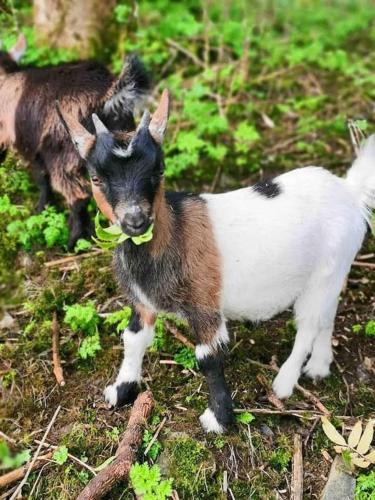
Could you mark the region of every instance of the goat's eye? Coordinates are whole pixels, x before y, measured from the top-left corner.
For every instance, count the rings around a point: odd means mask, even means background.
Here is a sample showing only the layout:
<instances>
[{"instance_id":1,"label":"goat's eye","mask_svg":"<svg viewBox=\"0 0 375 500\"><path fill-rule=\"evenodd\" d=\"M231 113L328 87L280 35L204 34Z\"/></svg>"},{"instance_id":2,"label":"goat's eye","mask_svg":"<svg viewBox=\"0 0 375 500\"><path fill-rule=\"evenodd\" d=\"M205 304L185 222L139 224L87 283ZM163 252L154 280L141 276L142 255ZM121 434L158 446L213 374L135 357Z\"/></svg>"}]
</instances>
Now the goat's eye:
<instances>
[{"instance_id":1,"label":"goat's eye","mask_svg":"<svg viewBox=\"0 0 375 500\"><path fill-rule=\"evenodd\" d=\"M95 185L99 185L103 182L96 176L92 176L91 179L92 183Z\"/></svg>"}]
</instances>

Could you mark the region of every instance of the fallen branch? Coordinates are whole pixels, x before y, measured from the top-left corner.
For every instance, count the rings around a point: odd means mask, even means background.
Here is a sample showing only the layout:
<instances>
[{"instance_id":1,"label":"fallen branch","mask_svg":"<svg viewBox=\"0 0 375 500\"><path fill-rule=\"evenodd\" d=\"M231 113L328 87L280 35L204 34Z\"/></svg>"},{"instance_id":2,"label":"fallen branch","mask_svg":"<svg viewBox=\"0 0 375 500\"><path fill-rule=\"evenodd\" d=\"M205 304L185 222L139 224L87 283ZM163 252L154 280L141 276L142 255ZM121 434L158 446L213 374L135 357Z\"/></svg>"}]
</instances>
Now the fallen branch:
<instances>
[{"instance_id":1,"label":"fallen branch","mask_svg":"<svg viewBox=\"0 0 375 500\"><path fill-rule=\"evenodd\" d=\"M303 467L302 444L302 439L300 434L294 434L294 450L292 471L291 492L291 500L302 500L303 496Z\"/></svg>"},{"instance_id":2,"label":"fallen branch","mask_svg":"<svg viewBox=\"0 0 375 500\"><path fill-rule=\"evenodd\" d=\"M24 477L29 467L29 463L26 464L1 476L0 477L0 489L4 488L18 481ZM39 456L33 464L31 468L30 472L40 469L44 464L52 458L52 452L47 453L47 454Z\"/></svg>"},{"instance_id":3,"label":"fallen branch","mask_svg":"<svg viewBox=\"0 0 375 500\"><path fill-rule=\"evenodd\" d=\"M86 258L93 257L103 253L103 250L99 249L95 249L97 250L76 255L66 257L47 262L44 263L44 266L48 268L62 265L71 262L79 260Z\"/></svg>"},{"instance_id":4,"label":"fallen branch","mask_svg":"<svg viewBox=\"0 0 375 500\"><path fill-rule=\"evenodd\" d=\"M166 327L174 337L187 347L193 349L195 348L194 344L185 337L177 328L173 323L167 320L165 320L165 325Z\"/></svg>"},{"instance_id":5,"label":"fallen branch","mask_svg":"<svg viewBox=\"0 0 375 500\"><path fill-rule=\"evenodd\" d=\"M131 410L128 424L122 439L119 445L114 461L101 471L91 480L77 498L77 500L94 500L99 499L109 492L117 481L127 478L131 467L136 459L138 449L142 441L143 431L146 425L147 419L149 417L154 406L154 400L151 391L145 391L138 396Z\"/></svg>"},{"instance_id":6,"label":"fallen branch","mask_svg":"<svg viewBox=\"0 0 375 500\"><path fill-rule=\"evenodd\" d=\"M21 492L23 487L27 481L28 477L32 470L37 460L44 443L57 417L57 416L61 409L61 406L59 405L56 410L47 428L37 449L32 460L28 466L25 474L22 480L15 491L11 496L10 500L16 499Z\"/></svg>"},{"instance_id":7,"label":"fallen branch","mask_svg":"<svg viewBox=\"0 0 375 500\"><path fill-rule=\"evenodd\" d=\"M62 368L59 350L59 326L56 312L53 313L52 330L52 347L53 367L53 371L57 382L60 386L64 386L65 382Z\"/></svg>"}]
</instances>

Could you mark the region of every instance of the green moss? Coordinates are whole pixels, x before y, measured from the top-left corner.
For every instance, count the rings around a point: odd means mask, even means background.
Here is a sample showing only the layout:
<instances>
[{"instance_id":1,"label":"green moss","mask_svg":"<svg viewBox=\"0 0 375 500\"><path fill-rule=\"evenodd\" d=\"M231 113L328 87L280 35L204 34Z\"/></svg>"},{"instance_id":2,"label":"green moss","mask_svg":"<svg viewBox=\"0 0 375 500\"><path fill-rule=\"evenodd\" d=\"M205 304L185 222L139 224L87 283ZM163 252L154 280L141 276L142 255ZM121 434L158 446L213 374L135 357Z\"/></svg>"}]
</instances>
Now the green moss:
<instances>
[{"instance_id":1,"label":"green moss","mask_svg":"<svg viewBox=\"0 0 375 500\"><path fill-rule=\"evenodd\" d=\"M207 481L213 474L213 466L209 451L204 445L189 437L171 440L166 446L166 451L169 455L169 474L174 480L174 484L181 498L187 499L196 498L209 498L217 492L217 487L210 482L209 487Z\"/></svg>"}]
</instances>

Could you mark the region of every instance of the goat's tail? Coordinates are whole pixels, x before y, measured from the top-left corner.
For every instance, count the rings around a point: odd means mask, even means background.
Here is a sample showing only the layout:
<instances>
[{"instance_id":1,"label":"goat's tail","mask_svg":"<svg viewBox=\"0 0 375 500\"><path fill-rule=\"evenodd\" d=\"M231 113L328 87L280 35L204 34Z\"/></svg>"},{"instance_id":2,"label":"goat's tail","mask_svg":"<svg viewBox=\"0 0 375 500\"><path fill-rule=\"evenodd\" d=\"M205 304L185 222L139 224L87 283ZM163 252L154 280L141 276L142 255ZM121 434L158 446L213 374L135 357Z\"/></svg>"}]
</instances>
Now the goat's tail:
<instances>
[{"instance_id":1,"label":"goat's tail","mask_svg":"<svg viewBox=\"0 0 375 500\"><path fill-rule=\"evenodd\" d=\"M346 178L347 182L358 195L360 199L367 208L371 209L375 209L375 134L372 135L363 142L361 146L357 157L348 172Z\"/></svg>"},{"instance_id":2,"label":"goat's tail","mask_svg":"<svg viewBox=\"0 0 375 500\"><path fill-rule=\"evenodd\" d=\"M103 111L104 115L113 118L123 118L132 117L134 112L135 106L145 98L151 89L151 81L150 76L143 63L137 55L133 54L125 58L124 64L120 76L118 77L110 91L109 96L104 104Z\"/></svg>"}]
</instances>

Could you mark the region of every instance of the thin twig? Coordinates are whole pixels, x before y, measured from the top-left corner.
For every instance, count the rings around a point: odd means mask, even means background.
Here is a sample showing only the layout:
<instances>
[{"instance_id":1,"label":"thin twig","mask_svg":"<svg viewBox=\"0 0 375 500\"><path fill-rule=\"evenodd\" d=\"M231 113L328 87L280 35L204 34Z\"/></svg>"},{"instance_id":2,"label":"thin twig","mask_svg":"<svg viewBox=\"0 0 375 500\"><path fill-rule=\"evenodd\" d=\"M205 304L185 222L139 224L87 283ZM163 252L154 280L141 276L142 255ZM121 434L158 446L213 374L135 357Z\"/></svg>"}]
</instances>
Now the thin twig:
<instances>
[{"instance_id":1,"label":"thin twig","mask_svg":"<svg viewBox=\"0 0 375 500\"><path fill-rule=\"evenodd\" d=\"M375 269L375 263L363 262L354 261L352 265L354 266L367 268L371 269Z\"/></svg>"},{"instance_id":2,"label":"thin twig","mask_svg":"<svg viewBox=\"0 0 375 500\"><path fill-rule=\"evenodd\" d=\"M294 434L294 447L293 464L292 471L291 494L291 500L302 500L303 496L303 467L302 444L302 439L300 434Z\"/></svg>"},{"instance_id":3,"label":"thin twig","mask_svg":"<svg viewBox=\"0 0 375 500\"><path fill-rule=\"evenodd\" d=\"M202 61L193 53L179 44L179 43L172 39L169 38L166 40L169 45L176 49L180 52L187 56L189 58L198 66L205 68L205 65L203 61Z\"/></svg>"},{"instance_id":4,"label":"thin twig","mask_svg":"<svg viewBox=\"0 0 375 500\"><path fill-rule=\"evenodd\" d=\"M156 431L151 440L147 446L144 452L144 455L147 455L152 446L155 442L161 430L165 424L167 420L167 417L164 417L162 421L159 425Z\"/></svg>"},{"instance_id":5,"label":"thin twig","mask_svg":"<svg viewBox=\"0 0 375 500\"><path fill-rule=\"evenodd\" d=\"M16 499L19 493L21 493L23 487L27 481L28 477L31 472L36 461L37 460L44 443L62 407L59 405L56 410L50 422L36 451L32 460L29 465L25 475L15 491L11 496L10 500Z\"/></svg>"},{"instance_id":6,"label":"thin twig","mask_svg":"<svg viewBox=\"0 0 375 500\"><path fill-rule=\"evenodd\" d=\"M70 453L67 454L69 458L88 470L95 476L97 473L93 468L75 456ZM43 447L50 448L54 450L58 449L60 447L46 442L42 444ZM34 439L35 443L39 444L42 442L39 440L35 440Z\"/></svg>"},{"instance_id":7,"label":"thin twig","mask_svg":"<svg viewBox=\"0 0 375 500\"><path fill-rule=\"evenodd\" d=\"M57 318L57 313L55 312L53 313L52 328L52 349L53 367L53 371L57 382L60 386L64 386L65 382L62 368L61 363L59 348L59 326Z\"/></svg>"},{"instance_id":8,"label":"thin twig","mask_svg":"<svg viewBox=\"0 0 375 500\"><path fill-rule=\"evenodd\" d=\"M285 407L282 401L278 398L277 397L269 386L269 384L267 380L264 375L258 373L257 378L258 382L262 385L266 392L267 398L270 403L276 408L281 411L282 411L286 408Z\"/></svg>"},{"instance_id":9,"label":"thin twig","mask_svg":"<svg viewBox=\"0 0 375 500\"><path fill-rule=\"evenodd\" d=\"M236 413L240 413L247 412L255 414L266 415L294 416L298 418L310 420L317 418L324 415L321 413L314 412L311 410L277 410L265 408L260 408L240 409L237 408L233 410Z\"/></svg>"},{"instance_id":10,"label":"thin twig","mask_svg":"<svg viewBox=\"0 0 375 500\"><path fill-rule=\"evenodd\" d=\"M60 265L90 257L94 257L103 253L103 249L96 249L93 251L84 253L72 256L70 256L62 258L47 262L44 263L44 266L48 268L53 267L60 266Z\"/></svg>"},{"instance_id":11,"label":"thin twig","mask_svg":"<svg viewBox=\"0 0 375 500\"><path fill-rule=\"evenodd\" d=\"M165 325L172 335L187 347L194 349L194 344L183 335L171 321L165 320Z\"/></svg>"},{"instance_id":12,"label":"thin twig","mask_svg":"<svg viewBox=\"0 0 375 500\"><path fill-rule=\"evenodd\" d=\"M304 388L298 384L296 384L295 387L303 396L316 406L317 409L325 415L330 415L330 412L312 392ZM275 364L271 365L267 365L254 360L249 359L248 361L252 364L261 368L273 371L277 373L279 369Z\"/></svg>"}]
</instances>

